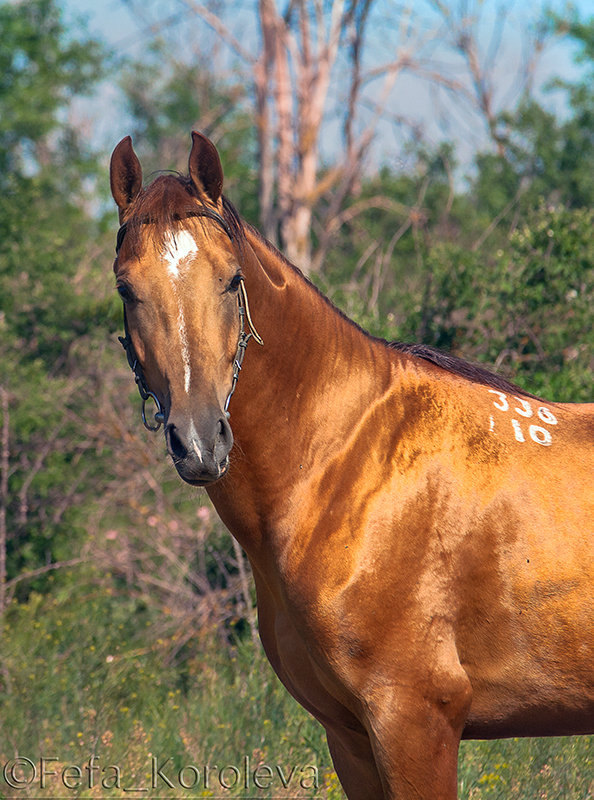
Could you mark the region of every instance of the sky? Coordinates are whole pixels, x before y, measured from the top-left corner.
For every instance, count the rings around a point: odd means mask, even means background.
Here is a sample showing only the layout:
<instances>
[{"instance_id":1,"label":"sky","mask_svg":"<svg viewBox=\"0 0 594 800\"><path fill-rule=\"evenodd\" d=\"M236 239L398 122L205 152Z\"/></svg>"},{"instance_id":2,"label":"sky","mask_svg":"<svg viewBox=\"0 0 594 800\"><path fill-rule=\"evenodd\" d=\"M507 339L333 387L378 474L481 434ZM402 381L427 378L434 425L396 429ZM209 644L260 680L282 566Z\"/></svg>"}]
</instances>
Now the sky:
<instances>
[{"instance_id":1,"label":"sky","mask_svg":"<svg viewBox=\"0 0 594 800\"><path fill-rule=\"evenodd\" d=\"M444 138L456 140L458 156L463 166L471 161L472 155L486 141L484 129L469 115L451 113L451 104L444 93L436 93L410 75L399 79L390 97L390 107L419 121L427 141L432 145ZM176 3L148 0L143 8L144 19L135 18L125 0L62 0L66 21L83 17L89 34L103 40L118 53L133 57L139 55L154 37L148 23L168 19L176 8ZM520 34L527 18L537 16L545 7L545 0L502 0L510 9L512 23L505 28L497 62L495 85L499 87L500 101L505 104L514 97L517 66L522 56L522 38ZM113 80L103 85L97 98L79 104L80 125L89 125L89 132L100 145L108 149L130 131L130 122L116 84ZM543 53L536 76L536 84L543 88L552 77L576 79L580 71L574 62L570 45L566 42L554 45ZM403 143L391 122L385 122L378 126L372 168L384 162L393 167L406 166L402 161ZM244 9L242 19L239 15L242 41L247 42L257 34L249 29L252 3L248 0L234 0L234 8ZM322 150L328 160L332 161L332 150L340 139L338 124L330 120L322 144ZM540 99L559 115L563 113L562 94L540 94ZM594 11L594 0L577 0L574 5L584 18ZM185 32L189 30L195 37L197 27L169 26L183 46ZM499 3L494 0L483 0L486 20ZM546 5L561 13L565 7L565 0L549 0ZM382 46L386 41L379 29L376 56L381 57ZM395 0L378 0L375 6L379 8ZM221 0L218 7L229 8L229 4ZM449 67L444 56L444 70ZM180 137L190 133L180 130ZM489 32L485 30L485 42Z\"/></svg>"}]
</instances>

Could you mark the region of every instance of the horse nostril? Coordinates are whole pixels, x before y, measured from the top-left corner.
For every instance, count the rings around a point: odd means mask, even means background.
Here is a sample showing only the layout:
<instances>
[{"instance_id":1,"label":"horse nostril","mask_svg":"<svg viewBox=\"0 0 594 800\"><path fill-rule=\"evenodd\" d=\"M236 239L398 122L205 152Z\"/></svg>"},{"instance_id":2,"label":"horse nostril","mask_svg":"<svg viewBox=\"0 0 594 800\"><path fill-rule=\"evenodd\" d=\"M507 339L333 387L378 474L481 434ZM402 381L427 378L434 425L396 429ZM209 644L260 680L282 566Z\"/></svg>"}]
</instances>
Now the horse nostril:
<instances>
[{"instance_id":1,"label":"horse nostril","mask_svg":"<svg viewBox=\"0 0 594 800\"><path fill-rule=\"evenodd\" d=\"M231 436L231 430L229 425L225 420L221 418L218 422L218 436L221 442L227 443Z\"/></svg>"},{"instance_id":2,"label":"horse nostril","mask_svg":"<svg viewBox=\"0 0 594 800\"><path fill-rule=\"evenodd\" d=\"M187 456L187 449L178 434L177 434L175 426L171 424L167 429L167 437L168 437L170 453L176 458L183 459Z\"/></svg>"}]
</instances>

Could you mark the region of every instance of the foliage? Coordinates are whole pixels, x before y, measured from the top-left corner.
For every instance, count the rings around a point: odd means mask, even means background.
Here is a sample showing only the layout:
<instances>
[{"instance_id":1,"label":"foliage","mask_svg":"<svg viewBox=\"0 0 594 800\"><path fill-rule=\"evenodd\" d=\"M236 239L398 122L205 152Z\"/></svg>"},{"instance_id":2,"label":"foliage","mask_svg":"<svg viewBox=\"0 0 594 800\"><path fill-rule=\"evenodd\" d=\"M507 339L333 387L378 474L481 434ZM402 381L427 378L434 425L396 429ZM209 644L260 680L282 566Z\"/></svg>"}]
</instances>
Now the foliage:
<instances>
[{"instance_id":1,"label":"foliage","mask_svg":"<svg viewBox=\"0 0 594 800\"><path fill-rule=\"evenodd\" d=\"M76 41L68 38L58 8L52 0L30 0L25 3L0 5L0 25L3 43L0 59L0 237L4 244L0 256L0 294L2 298L3 341L15 347L21 357L32 359L41 358L48 370L64 357L68 341L82 332L93 322L85 299L73 284L79 263L94 232L92 221L79 205L85 198L83 184L98 171L96 159L87 152L73 130L62 118L73 95L90 91L102 74L104 54L98 43L87 40Z\"/></svg>"},{"instance_id":2,"label":"foliage","mask_svg":"<svg viewBox=\"0 0 594 800\"><path fill-rule=\"evenodd\" d=\"M103 65L103 52L98 42L87 40L68 40L59 9L54 0L29 0L22 3L5 3L0 6L0 27L3 47L0 51L0 103L2 110L0 117L0 180L6 180L8 172L38 169L46 165L51 156L52 143L48 140L51 133L61 137L67 151L71 143L68 129L60 115L74 94L86 93L97 80Z\"/></svg>"},{"instance_id":3,"label":"foliage","mask_svg":"<svg viewBox=\"0 0 594 800\"><path fill-rule=\"evenodd\" d=\"M548 88L565 91L570 114L567 119L561 120L545 110L533 97L525 96L517 108L503 112L498 117L500 150L497 154L481 153L477 160L478 169L474 186L479 210L489 218L499 213L507 204L518 205L522 208L535 208L543 201L555 204L561 203L571 208L590 207L594 196L594 93L593 85L594 21L582 22L576 17L569 21L552 16L551 21L559 31L569 36L577 47L576 59L586 67L585 77L573 84L559 80L554 80Z\"/></svg>"},{"instance_id":4,"label":"foliage","mask_svg":"<svg viewBox=\"0 0 594 800\"><path fill-rule=\"evenodd\" d=\"M594 188L592 173L594 162L594 142L590 133L593 115L592 103L593 93L584 87L570 98L575 113L569 121L562 122L532 99L525 99L515 111L501 114L499 121L505 132L505 148L502 154L483 153L477 157L478 171L474 184L479 212L487 219L492 218L508 205L534 209L543 198L548 202L562 203L575 208L589 206Z\"/></svg>"},{"instance_id":5,"label":"foliage","mask_svg":"<svg viewBox=\"0 0 594 800\"><path fill-rule=\"evenodd\" d=\"M64 556L67 541L73 542L84 530L76 500L83 485L94 471L79 464L81 455L86 448L74 409L80 403L83 385L91 376L82 377L73 358L76 342L92 334L105 315L104 294L97 298L90 295L86 261L99 225L85 210L86 183L98 173L98 163L65 121L65 112L74 94L90 91L103 70L104 50L94 41L69 37L56 4L50 0L30 0L25 3L0 5L2 40L0 92L0 240L4 243L0 252L0 384L8 395L10 440L2 445L9 450L8 575L11 579L24 567L35 568Z\"/></svg>"},{"instance_id":6,"label":"foliage","mask_svg":"<svg viewBox=\"0 0 594 800\"><path fill-rule=\"evenodd\" d=\"M465 742L461 744L459 763L459 796L464 800L497 800L502 797L508 800L577 800L590 797L594 789L594 761L592 755L592 737L576 737L541 739L517 739L482 742Z\"/></svg>"},{"instance_id":7,"label":"foliage","mask_svg":"<svg viewBox=\"0 0 594 800\"><path fill-rule=\"evenodd\" d=\"M38 761L41 756L59 759L49 767L59 773L62 766L86 764L93 753L101 769L112 763L120 767L122 793L125 786L150 785L152 755L169 778L176 781L176 796L197 795L184 792L175 777L185 765L212 766L215 790L217 770L228 764L243 768L247 756L251 771L263 763L289 774L291 767L317 766L321 783L330 766L321 728L295 704L276 679L259 648L239 641L230 649L218 647L216 639L204 636L195 642L190 653L178 649L178 636L159 636L167 610L154 611L120 590L110 574L78 569L67 587L57 588L52 597L32 594L26 603L14 603L7 611L2 644L0 763L7 764L16 754ZM48 779L46 796L64 796L64 787L58 779ZM299 790L294 796L311 796L312 792L302 791L297 776L292 784ZM97 796L104 796L100 781L111 772L97 775ZM0 781L0 798L11 792L5 782ZM157 789L167 790L167 783L159 777ZM267 797L270 793L259 791L254 796ZM300 777L312 777L310 768ZM242 794L240 785L231 795Z\"/></svg>"},{"instance_id":8,"label":"foliage","mask_svg":"<svg viewBox=\"0 0 594 800\"><path fill-rule=\"evenodd\" d=\"M507 246L491 254L488 249L469 251L450 244L437 245L429 250L423 264L425 287L421 297L411 304L401 329L404 338L420 339L441 348L461 352L472 359L498 365L528 390L566 401L587 401L594 343L590 322L594 291L594 252L591 235L594 213L587 209L543 208L526 216L526 222L509 236Z\"/></svg>"},{"instance_id":9,"label":"foliage","mask_svg":"<svg viewBox=\"0 0 594 800\"><path fill-rule=\"evenodd\" d=\"M67 122L71 98L91 90L107 68L107 56L100 44L66 30L56 0L26 0L0 5L0 242L0 390L9 398L0 455L8 461L7 494L0 497L6 525L7 568L0 663L0 764L18 754L56 754L63 763L79 764L93 752L122 764L134 777L146 775L148 752L170 756L174 765L251 757L253 763L318 764L322 797L341 797L320 729L279 686L256 643L252 587L245 583L243 557L203 498L179 483L165 462L162 442L148 440L139 425L139 400L115 334L121 327L121 307L113 292L110 271L114 232L97 210L106 187L105 154L93 153ZM562 88L569 99L570 117L560 121L529 97L498 119L502 151L477 154L474 178L463 188L454 179L456 157L453 145L414 149L407 171L384 169L365 177L336 213L336 240L319 278L325 290L360 323L382 337L424 341L497 367L530 390L558 400L588 400L592 368L593 210L592 77ZM201 64L188 68L157 47L142 63L125 65L122 78L139 150L154 154L153 166L185 169L190 127L205 129L220 145L230 195L250 222L259 218L254 126L242 111L243 88L217 79ZM463 744L460 765L461 797L584 798L593 792L591 738ZM593 63L592 24L573 20L565 28L578 44L585 66ZM333 198L321 194L318 210L327 212Z\"/></svg>"}]
</instances>

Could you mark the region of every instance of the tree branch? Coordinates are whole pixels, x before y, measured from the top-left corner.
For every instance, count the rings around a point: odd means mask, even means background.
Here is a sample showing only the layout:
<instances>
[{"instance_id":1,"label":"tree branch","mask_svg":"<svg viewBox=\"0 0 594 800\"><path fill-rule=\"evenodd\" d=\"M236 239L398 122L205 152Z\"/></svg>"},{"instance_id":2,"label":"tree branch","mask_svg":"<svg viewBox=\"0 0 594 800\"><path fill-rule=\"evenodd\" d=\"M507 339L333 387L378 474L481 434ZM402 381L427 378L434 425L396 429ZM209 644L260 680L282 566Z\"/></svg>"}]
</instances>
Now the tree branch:
<instances>
[{"instance_id":1,"label":"tree branch","mask_svg":"<svg viewBox=\"0 0 594 800\"><path fill-rule=\"evenodd\" d=\"M242 44L234 37L219 17L203 5L193 0L179 0L183 5L195 14L203 19L208 26L212 28L229 47L247 63L252 66L255 64L256 60L252 54L244 48Z\"/></svg>"}]
</instances>

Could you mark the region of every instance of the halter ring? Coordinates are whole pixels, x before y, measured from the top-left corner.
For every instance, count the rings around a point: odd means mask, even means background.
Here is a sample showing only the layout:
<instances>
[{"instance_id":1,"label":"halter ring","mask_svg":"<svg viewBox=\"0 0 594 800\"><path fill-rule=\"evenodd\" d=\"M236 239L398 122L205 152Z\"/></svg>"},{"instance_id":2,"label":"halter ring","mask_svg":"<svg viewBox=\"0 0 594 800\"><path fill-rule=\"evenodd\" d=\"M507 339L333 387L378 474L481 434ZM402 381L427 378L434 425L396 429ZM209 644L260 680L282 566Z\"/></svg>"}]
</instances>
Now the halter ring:
<instances>
[{"instance_id":1,"label":"halter ring","mask_svg":"<svg viewBox=\"0 0 594 800\"><path fill-rule=\"evenodd\" d=\"M160 427L164 422L164 414L160 402L155 394L149 390L146 392L146 396L142 396L142 406L141 413L143 424L149 431L154 432L158 431ZM147 419L146 412L146 403L148 399L152 399L155 404L156 408L154 415L155 425L151 424Z\"/></svg>"}]
</instances>

